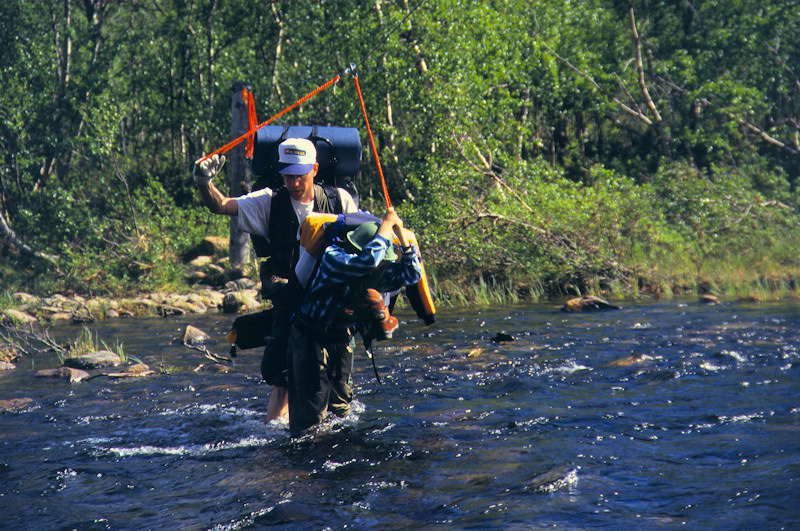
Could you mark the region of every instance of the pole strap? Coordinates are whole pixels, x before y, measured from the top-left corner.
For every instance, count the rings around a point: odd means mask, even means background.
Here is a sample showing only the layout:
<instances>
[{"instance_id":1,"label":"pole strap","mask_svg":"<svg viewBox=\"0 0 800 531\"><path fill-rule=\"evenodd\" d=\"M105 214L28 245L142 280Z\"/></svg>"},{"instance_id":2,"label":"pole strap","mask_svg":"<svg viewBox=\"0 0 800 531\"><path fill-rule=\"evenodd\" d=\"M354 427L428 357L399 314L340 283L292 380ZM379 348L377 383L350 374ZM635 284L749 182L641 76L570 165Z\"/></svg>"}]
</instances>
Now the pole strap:
<instances>
[{"instance_id":1,"label":"pole strap","mask_svg":"<svg viewBox=\"0 0 800 531\"><path fill-rule=\"evenodd\" d=\"M392 206L384 176L375 143L373 135L368 118L363 97L358 79L358 75L354 73L353 77L361 107L368 133L372 150L376 163L382 187L385 203L387 208L391 208Z\"/></svg>"},{"instance_id":2,"label":"pole strap","mask_svg":"<svg viewBox=\"0 0 800 531\"><path fill-rule=\"evenodd\" d=\"M254 99L252 92L245 87L242 90L242 97L248 107L248 131L256 129L258 123L256 113ZM245 148L245 158L248 160L252 160L254 155L254 135L247 137L247 142Z\"/></svg>"},{"instance_id":3,"label":"pole strap","mask_svg":"<svg viewBox=\"0 0 800 531\"><path fill-rule=\"evenodd\" d=\"M309 99L315 96L320 92L328 88L340 80L341 75L336 75L335 77L298 100L294 103L280 112L238 138L221 147L207 155L195 161L195 165L206 160L217 154L226 153L231 149L246 139L253 138L257 130L269 124L284 114L302 104Z\"/></svg>"}]
</instances>

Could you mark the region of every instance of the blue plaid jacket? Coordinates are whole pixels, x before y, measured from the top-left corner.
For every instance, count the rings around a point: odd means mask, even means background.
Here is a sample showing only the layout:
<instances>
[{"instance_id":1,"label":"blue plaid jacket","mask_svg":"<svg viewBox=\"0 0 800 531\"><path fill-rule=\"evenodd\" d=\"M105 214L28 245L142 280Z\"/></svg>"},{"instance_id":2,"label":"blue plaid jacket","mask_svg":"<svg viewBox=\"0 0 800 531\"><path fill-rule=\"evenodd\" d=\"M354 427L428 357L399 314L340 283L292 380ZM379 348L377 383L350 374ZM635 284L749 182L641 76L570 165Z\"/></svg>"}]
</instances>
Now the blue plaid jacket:
<instances>
[{"instance_id":1,"label":"blue plaid jacket","mask_svg":"<svg viewBox=\"0 0 800 531\"><path fill-rule=\"evenodd\" d=\"M391 242L377 234L374 239L357 254L350 253L340 246L335 244L329 245L324 252L317 272L309 285L304 303L301 303L300 311L306 319L323 326L333 324L337 313L342 308L342 304L350 298L353 281L373 271L380 263ZM401 258L397 261L390 263L379 284L375 289L382 293L389 293L419 281L421 277L421 266L417 248L413 246L401 253Z\"/></svg>"}]
</instances>

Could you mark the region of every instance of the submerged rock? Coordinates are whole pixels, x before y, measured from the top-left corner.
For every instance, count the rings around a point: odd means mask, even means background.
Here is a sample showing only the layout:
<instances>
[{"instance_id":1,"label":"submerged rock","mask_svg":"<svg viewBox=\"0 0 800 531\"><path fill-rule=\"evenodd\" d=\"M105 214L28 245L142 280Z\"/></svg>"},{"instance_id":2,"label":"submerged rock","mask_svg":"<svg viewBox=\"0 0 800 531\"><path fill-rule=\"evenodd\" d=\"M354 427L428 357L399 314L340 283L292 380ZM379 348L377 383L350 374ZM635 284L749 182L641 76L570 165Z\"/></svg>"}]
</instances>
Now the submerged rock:
<instances>
[{"instance_id":1,"label":"submerged rock","mask_svg":"<svg viewBox=\"0 0 800 531\"><path fill-rule=\"evenodd\" d=\"M647 356L643 355L632 355L614 360L606 364L606 366L613 367L627 367L640 364L650 359L652 359Z\"/></svg>"},{"instance_id":2,"label":"submerged rock","mask_svg":"<svg viewBox=\"0 0 800 531\"><path fill-rule=\"evenodd\" d=\"M72 382L79 382L89 377L89 375L86 371L69 367L59 367L61 368L41 370L36 373L36 377L41 378L47 378L65 380Z\"/></svg>"},{"instance_id":3,"label":"submerged rock","mask_svg":"<svg viewBox=\"0 0 800 531\"><path fill-rule=\"evenodd\" d=\"M0 400L0 412L10 412L8 413L18 412L29 408L35 405L34 400L30 398L13 398L15 399Z\"/></svg>"},{"instance_id":4,"label":"submerged rock","mask_svg":"<svg viewBox=\"0 0 800 531\"><path fill-rule=\"evenodd\" d=\"M484 349L478 347L472 349L468 352L467 357L477 357L483 354L484 353Z\"/></svg>"},{"instance_id":5,"label":"submerged rock","mask_svg":"<svg viewBox=\"0 0 800 531\"><path fill-rule=\"evenodd\" d=\"M578 467L566 466L562 466L535 476L523 485L523 491L529 492L548 493L552 493L574 484L577 482L577 471Z\"/></svg>"},{"instance_id":6,"label":"submerged rock","mask_svg":"<svg viewBox=\"0 0 800 531\"><path fill-rule=\"evenodd\" d=\"M603 299L593 296L588 296L584 297L580 297L567 300L561 310L564 312L586 312L608 310L617 310L621 307L609 303Z\"/></svg>"},{"instance_id":7,"label":"submerged rock","mask_svg":"<svg viewBox=\"0 0 800 531\"><path fill-rule=\"evenodd\" d=\"M503 332L498 332L492 339L493 342L507 342L516 341L515 337L507 333Z\"/></svg>"}]
</instances>

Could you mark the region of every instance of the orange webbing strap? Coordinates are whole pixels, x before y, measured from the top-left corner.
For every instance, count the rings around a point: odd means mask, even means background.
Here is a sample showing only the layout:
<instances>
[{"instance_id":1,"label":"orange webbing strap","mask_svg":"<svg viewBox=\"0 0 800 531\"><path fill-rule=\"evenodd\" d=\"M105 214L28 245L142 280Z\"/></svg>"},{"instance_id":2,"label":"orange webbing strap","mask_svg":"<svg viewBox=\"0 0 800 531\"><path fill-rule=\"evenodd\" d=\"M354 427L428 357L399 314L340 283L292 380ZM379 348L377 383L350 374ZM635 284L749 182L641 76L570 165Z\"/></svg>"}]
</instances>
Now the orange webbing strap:
<instances>
[{"instance_id":1,"label":"orange webbing strap","mask_svg":"<svg viewBox=\"0 0 800 531\"><path fill-rule=\"evenodd\" d=\"M256 129L257 121L253 94L246 88L242 88L242 98L246 103L248 107L248 131ZM245 159L252 160L254 153L254 135L252 136L248 136L245 151Z\"/></svg>"},{"instance_id":2,"label":"orange webbing strap","mask_svg":"<svg viewBox=\"0 0 800 531\"><path fill-rule=\"evenodd\" d=\"M300 99L274 116L243 135L209 154L195 161L196 164L208 159L214 155L221 153L225 153L245 139L254 136L256 131L262 127L267 125L287 112L300 105L320 92L328 88L341 79L341 75L336 75L335 77Z\"/></svg>"},{"instance_id":3,"label":"orange webbing strap","mask_svg":"<svg viewBox=\"0 0 800 531\"><path fill-rule=\"evenodd\" d=\"M381 182L384 197L387 208L391 208L392 206L387 187L382 170L373 136L367 115L364 101L357 76L355 73L353 76L359 99L366 125L370 141L371 146L376 163Z\"/></svg>"}]
</instances>

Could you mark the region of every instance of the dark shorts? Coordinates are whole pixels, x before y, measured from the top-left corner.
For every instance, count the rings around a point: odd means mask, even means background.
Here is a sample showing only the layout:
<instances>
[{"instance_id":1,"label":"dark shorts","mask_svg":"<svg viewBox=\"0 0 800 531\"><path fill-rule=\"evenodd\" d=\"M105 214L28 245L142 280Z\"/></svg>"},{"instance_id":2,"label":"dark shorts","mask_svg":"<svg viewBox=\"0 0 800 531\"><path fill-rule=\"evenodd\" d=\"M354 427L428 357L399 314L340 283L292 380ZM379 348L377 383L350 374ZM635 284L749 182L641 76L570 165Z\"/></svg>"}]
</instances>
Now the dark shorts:
<instances>
[{"instance_id":1,"label":"dark shorts","mask_svg":"<svg viewBox=\"0 0 800 531\"><path fill-rule=\"evenodd\" d=\"M266 343L261 362L261 374L266 383L273 386L288 387L288 346L290 330L289 317L288 312L282 311L274 311L273 318L270 331L270 335L266 337Z\"/></svg>"},{"instance_id":2,"label":"dark shorts","mask_svg":"<svg viewBox=\"0 0 800 531\"><path fill-rule=\"evenodd\" d=\"M353 395L351 384L351 376L353 361L352 336L344 330L339 334L320 336L316 330L295 322L291 328L289 347L289 412L290 434L294 437L300 435L303 431L324 419L328 411L340 417L344 417L349 413Z\"/></svg>"}]
</instances>

